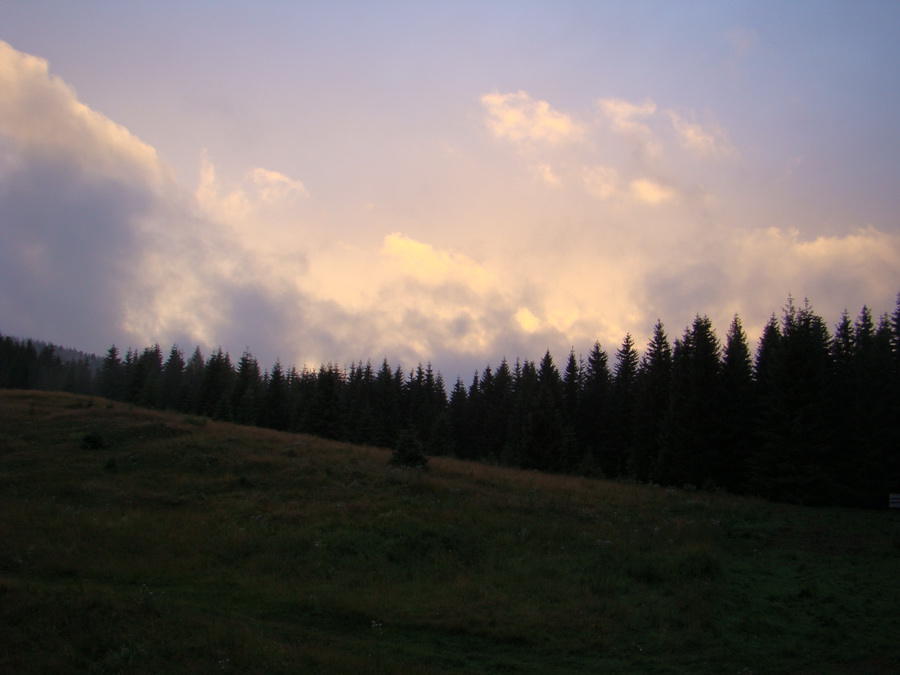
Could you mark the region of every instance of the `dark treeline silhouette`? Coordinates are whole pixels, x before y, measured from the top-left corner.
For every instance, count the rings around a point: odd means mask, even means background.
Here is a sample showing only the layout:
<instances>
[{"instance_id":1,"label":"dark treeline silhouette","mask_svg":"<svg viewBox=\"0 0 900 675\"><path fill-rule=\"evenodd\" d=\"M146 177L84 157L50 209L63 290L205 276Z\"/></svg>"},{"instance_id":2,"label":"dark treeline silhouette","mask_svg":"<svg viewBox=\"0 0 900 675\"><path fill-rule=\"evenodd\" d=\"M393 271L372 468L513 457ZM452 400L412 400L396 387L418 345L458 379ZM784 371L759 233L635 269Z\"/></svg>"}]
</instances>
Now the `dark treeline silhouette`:
<instances>
[{"instance_id":1,"label":"dark treeline silhouette","mask_svg":"<svg viewBox=\"0 0 900 675\"><path fill-rule=\"evenodd\" d=\"M236 362L220 348L204 358L199 347L188 357L175 345L165 355L158 344L123 354L113 345L102 360L71 352L63 361L52 346L0 336L0 387L65 390L208 417L384 447L413 442L431 453L532 469L753 494L796 503L884 507L888 492L900 490L900 295L895 312L876 321L866 306L854 321L845 311L833 333L807 302L798 307L790 298L780 318L772 315L753 354L737 315L720 341L709 318L699 315L673 344L659 322L642 355L629 334L611 359L598 342L582 360L572 350L560 370L548 350L539 362L504 360L475 374L469 384L458 378L447 393L442 377L427 364L406 372L384 360L378 368L360 361L346 369L330 364L314 369L285 368L279 361L265 371L248 350Z\"/></svg>"}]
</instances>

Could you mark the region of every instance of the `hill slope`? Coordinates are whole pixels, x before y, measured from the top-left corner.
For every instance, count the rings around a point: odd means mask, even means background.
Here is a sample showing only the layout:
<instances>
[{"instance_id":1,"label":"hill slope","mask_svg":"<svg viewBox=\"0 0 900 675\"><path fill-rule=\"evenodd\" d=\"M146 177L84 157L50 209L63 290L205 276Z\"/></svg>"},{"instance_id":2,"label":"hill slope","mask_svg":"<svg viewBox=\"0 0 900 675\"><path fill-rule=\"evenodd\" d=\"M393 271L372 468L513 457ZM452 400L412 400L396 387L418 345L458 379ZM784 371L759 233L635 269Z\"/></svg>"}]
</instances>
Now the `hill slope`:
<instances>
[{"instance_id":1,"label":"hill slope","mask_svg":"<svg viewBox=\"0 0 900 675\"><path fill-rule=\"evenodd\" d=\"M193 672L278 673L621 672L893 672L899 659L900 518L898 513L803 508L715 495L532 473L435 458L424 471L388 467L388 451L138 409L94 397L0 390L0 672Z\"/></svg>"}]
</instances>

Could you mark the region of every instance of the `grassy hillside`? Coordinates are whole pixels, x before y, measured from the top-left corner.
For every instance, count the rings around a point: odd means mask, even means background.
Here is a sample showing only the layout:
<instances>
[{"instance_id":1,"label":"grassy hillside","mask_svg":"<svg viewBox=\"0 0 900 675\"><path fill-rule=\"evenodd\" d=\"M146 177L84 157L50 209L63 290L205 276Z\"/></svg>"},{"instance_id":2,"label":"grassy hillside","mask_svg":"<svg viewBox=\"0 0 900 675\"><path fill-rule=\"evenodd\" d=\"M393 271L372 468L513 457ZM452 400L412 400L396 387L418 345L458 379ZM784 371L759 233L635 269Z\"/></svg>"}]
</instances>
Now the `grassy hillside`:
<instances>
[{"instance_id":1,"label":"grassy hillside","mask_svg":"<svg viewBox=\"0 0 900 675\"><path fill-rule=\"evenodd\" d=\"M0 672L57 673L441 673L468 672L551 673L637 672L648 673L889 673L900 661L900 513L792 507L724 496L525 472L434 458L425 471L388 467L388 451L150 411L69 394L0 391Z\"/></svg>"}]
</instances>

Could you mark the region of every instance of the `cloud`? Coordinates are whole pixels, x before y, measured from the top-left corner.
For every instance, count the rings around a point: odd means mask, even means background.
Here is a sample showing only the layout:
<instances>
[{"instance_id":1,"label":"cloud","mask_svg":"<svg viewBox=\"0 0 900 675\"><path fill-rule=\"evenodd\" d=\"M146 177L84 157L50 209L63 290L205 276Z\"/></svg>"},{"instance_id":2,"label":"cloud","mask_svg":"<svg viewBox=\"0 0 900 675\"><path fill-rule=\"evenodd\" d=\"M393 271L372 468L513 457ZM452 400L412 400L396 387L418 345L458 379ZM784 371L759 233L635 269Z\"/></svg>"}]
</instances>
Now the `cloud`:
<instances>
[{"instance_id":1,"label":"cloud","mask_svg":"<svg viewBox=\"0 0 900 675\"><path fill-rule=\"evenodd\" d=\"M514 318L525 332L529 333L533 333L540 329L542 324L541 320L526 307L522 307L515 313Z\"/></svg>"},{"instance_id":2,"label":"cloud","mask_svg":"<svg viewBox=\"0 0 900 675\"><path fill-rule=\"evenodd\" d=\"M635 133L647 135L652 134L650 127L639 120L653 117L656 112L656 103L649 99L638 105L619 98L608 98L599 100L598 105L609 121L612 128L621 133Z\"/></svg>"},{"instance_id":3,"label":"cloud","mask_svg":"<svg viewBox=\"0 0 900 675\"><path fill-rule=\"evenodd\" d=\"M388 258L390 266L402 274L430 286L436 286L446 284L460 284L476 292L484 292L492 281L489 274L478 264L462 255L438 250L429 244L417 241L399 233L393 233L385 236L381 253Z\"/></svg>"},{"instance_id":4,"label":"cloud","mask_svg":"<svg viewBox=\"0 0 900 675\"><path fill-rule=\"evenodd\" d=\"M562 180L559 175L556 174L551 166L547 164L541 164L534 168L537 175L544 184L554 187L562 185Z\"/></svg>"},{"instance_id":5,"label":"cloud","mask_svg":"<svg viewBox=\"0 0 900 675\"><path fill-rule=\"evenodd\" d=\"M897 289L896 269L900 269L900 235L865 227L844 235L804 238L797 230L788 228L741 229L718 226L679 250L678 258L658 259L654 269L648 269L644 279L649 311L672 317L671 308L682 308L682 313L693 305L712 317L718 328L723 332L731 315L740 313L751 336L757 336L773 311L777 313L790 292L796 298L809 297L814 308L819 308L827 320L836 321L843 307L856 311L865 304L891 310Z\"/></svg>"},{"instance_id":6,"label":"cloud","mask_svg":"<svg viewBox=\"0 0 900 675\"><path fill-rule=\"evenodd\" d=\"M392 211L378 192L358 197L376 207L347 212L313 191L310 195L300 178L263 167L227 169L203 153L196 186L178 186L153 148L78 100L73 89L50 73L47 64L0 44L0 332L38 337L101 353L112 341L122 346L178 342L184 349L222 347L235 355L248 346L263 363L308 364L387 358L406 367L429 360L451 379L506 357L536 359L548 348L561 360L572 346L581 354L597 339L612 353L628 331L641 343L660 317L674 336L699 312L709 314L721 332L737 311L752 334L791 293L825 307L893 307L900 248L898 236L869 226L830 236L804 238L786 221L766 230L736 226L720 211L706 212L688 197L712 166L727 178L730 164L684 161L676 182L666 154L683 142L673 118L650 104L608 99L610 125L578 126L572 117L522 93L486 96L490 129L498 136L529 147L520 176L482 166L483 158L466 167L479 191L449 193L445 198L468 204L465 209L424 208L410 195ZM663 152L624 160L621 148L632 143L629 134L651 138ZM720 151L720 137L706 127L691 132L699 140ZM555 189L535 190L536 177ZM477 155L460 150L453 163Z\"/></svg>"},{"instance_id":7,"label":"cloud","mask_svg":"<svg viewBox=\"0 0 900 675\"><path fill-rule=\"evenodd\" d=\"M270 261L248 242L272 240L273 229L259 228L264 216L273 215L272 204L300 191L301 184L274 172L253 169L246 178L253 190L235 189L222 194L214 166L205 159L196 196L179 186L153 149L123 128L79 101L73 89L49 72L48 63L0 43L0 226L0 325L5 333L64 342L83 349L101 351L110 343L139 345L172 341L209 347L219 343L250 344L266 333L260 327L279 326L281 317L293 315L289 308L307 305L307 299L288 284L282 269L269 274ZM251 306L255 311L253 325L244 324Z\"/></svg>"},{"instance_id":8,"label":"cloud","mask_svg":"<svg viewBox=\"0 0 900 675\"><path fill-rule=\"evenodd\" d=\"M615 133L627 139L635 152L642 161L657 157L663 152L663 146L658 136L651 126L656 114L657 107L654 101L647 99L642 103L636 104L617 98L608 98L599 100L598 105L601 111L607 119L610 127Z\"/></svg>"},{"instance_id":9,"label":"cloud","mask_svg":"<svg viewBox=\"0 0 900 675\"><path fill-rule=\"evenodd\" d=\"M308 192L302 182L290 178L281 173L257 167L253 169L247 174L259 190L261 198L267 202L273 202L291 195L308 196Z\"/></svg>"},{"instance_id":10,"label":"cloud","mask_svg":"<svg viewBox=\"0 0 900 675\"><path fill-rule=\"evenodd\" d=\"M630 182L630 193L638 201L653 205L657 205L674 200L676 196L675 190L652 180L646 179L640 179Z\"/></svg>"},{"instance_id":11,"label":"cloud","mask_svg":"<svg viewBox=\"0 0 900 675\"><path fill-rule=\"evenodd\" d=\"M592 196L599 200L606 200L619 195L620 191L619 185L620 181L618 172L614 168L601 166L589 166L584 168L582 173L583 181L586 191Z\"/></svg>"},{"instance_id":12,"label":"cloud","mask_svg":"<svg viewBox=\"0 0 900 675\"><path fill-rule=\"evenodd\" d=\"M698 123L690 122L673 110L666 110L668 115L677 134L678 140L683 147L700 156L714 158L735 157L737 153L724 131L718 128L706 128Z\"/></svg>"},{"instance_id":13,"label":"cloud","mask_svg":"<svg viewBox=\"0 0 900 675\"><path fill-rule=\"evenodd\" d=\"M90 179L94 181L105 180L121 185L138 185L142 188L162 189L169 180L168 173L159 161L153 148L141 142L126 129L78 102L74 91L59 78L50 75L47 61L18 51L5 42L0 41L0 124L0 134L9 145L8 152L27 154L32 162L51 161L57 165L66 162L69 166L89 160L91 166Z\"/></svg>"},{"instance_id":14,"label":"cloud","mask_svg":"<svg viewBox=\"0 0 900 675\"><path fill-rule=\"evenodd\" d=\"M495 136L518 142L529 141L554 144L579 138L584 130L570 116L555 110L545 101L532 99L528 93L521 90L515 93L494 93L482 95L481 101L488 114L486 124Z\"/></svg>"},{"instance_id":15,"label":"cloud","mask_svg":"<svg viewBox=\"0 0 900 675\"><path fill-rule=\"evenodd\" d=\"M52 339L63 332L72 341L80 339L95 346L94 326L104 326L110 339L121 339L120 311L134 277L142 242L166 213L163 200L174 200L172 179L152 149L118 125L80 103L71 88L49 73L47 61L24 54L0 41L0 221L0 305L5 330Z\"/></svg>"}]
</instances>

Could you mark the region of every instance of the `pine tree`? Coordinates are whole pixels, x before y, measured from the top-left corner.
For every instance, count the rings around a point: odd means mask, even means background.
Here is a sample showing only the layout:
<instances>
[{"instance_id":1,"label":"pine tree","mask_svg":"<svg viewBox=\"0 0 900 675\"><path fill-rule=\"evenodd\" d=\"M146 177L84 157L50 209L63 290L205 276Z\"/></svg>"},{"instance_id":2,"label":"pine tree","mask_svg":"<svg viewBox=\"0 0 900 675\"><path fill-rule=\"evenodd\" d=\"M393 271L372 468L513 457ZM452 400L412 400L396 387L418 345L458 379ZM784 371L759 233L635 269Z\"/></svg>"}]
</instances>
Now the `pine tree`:
<instances>
[{"instance_id":1,"label":"pine tree","mask_svg":"<svg viewBox=\"0 0 900 675\"><path fill-rule=\"evenodd\" d=\"M419 363L406 384L407 402L406 408L407 426L413 429L423 446L428 444L431 440L434 424L443 411L446 404L446 398L441 386L439 390L434 372L430 363L425 366Z\"/></svg>"},{"instance_id":2,"label":"pine tree","mask_svg":"<svg viewBox=\"0 0 900 675\"><path fill-rule=\"evenodd\" d=\"M107 352L102 364L99 379L99 394L104 397L115 400L122 400L123 396L123 366L116 346L112 345Z\"/></svg>"},{"instance_id":3,"label":"pine tree","mask_svg":"<svg viewBox=\"0 0 900 675\"><path fill-rule=\"evenodd\" d=\"M384 359L381 367L376 376L375 383L375 416L378 424L376 444L382 447L393 447L400 431L402 411L401 407L403 383L402 371L398 367L396 372L392 372L388 360Z\"/></svg>"},{"instance_id":4,"label":"pine tree","mask_svg":"<svg viewBox=\"0 0 900 675\"><path fill-rule=\"evenodd\" d=\"M588 356L583 376L582 389L575 431L577 442L583 447L580 471L592 474L602 473L602 468L598 460L606 454L612 436L610 427L612 406L611 401L612 376L608 364L608 357L599 342L595 342Z\"/></svg>"},{"instance_id":5,"label":"pine tree","mask_svg":"<svg viewBox=\"0 0 900 675\"><path fill-rule=\"evenodd\" d=\"M183 354L177 345L173 345L170 350L169 355L163 367L162 388L162 399L164 407L172 409L183 409L184 392L183 392L185 364Z\"/></svg>"},{"instance_id":6,"label":"pine tree","mask_svg":"<svg viewBox=\"0 0 900 675\"><path fill-rule=\"evenodd\" d=\"M343 425L343 405L342 394L344 379L342 372L335 364L321 365L315 377L315 385L312 398L309 402L309 432L326 438L337 439L341 438L344 432Z\"/></svg>"},{"instance_id":7,"label":"pine tree","mask_svg":"<svg viewBox=\"0 0 900 675\"><path fill-rule=\"evenodd\" d=\"M64 382L64 369L61 358L56 352L55 346L46 344L40 350L37 357L36 369L34 371L36 378L32 388L44 390L58 390L62 389Z\"/></svg>"},{"instance_id":8,"label":"pine tree","mask_svg":"<svg viewBox=\"0 0 900 675\"><path fill-rule=\"evenodd\" d=\"M462 379L458 377L450 394L448 409L448 418L452 439L452 451L458 457L464 458L467 456L470 439L469 420L467 406L467 391Z\"/></svg>"},{"instance_id":9,"label":"pine tree","mask_svg":"<svg viewBox=\"0 0 900 675\"><path fill-rule=\"evenodd\" d=\"M537 370L534 363L526 359L522 362L517 361L513 379L514 384L513 388L514 394L507 448L504 452L504 463L527 468L536 468L539 461L540 449L534 435L534 425L532 419L532 411L538 404L537 399L539 386Z\"/></svg>"},{"instance_id":10,"label":"pine tree","mask_svg":"<svg viewBox=\"0 0 900 675\"><path fill-rule=\"evenodd\" d=\"M628 473L639 481L658 480L657 463L659 454L662 425L668 407L671 386L672 352L662 322L657 321L654 331L640 366L636 386L632 451L628 461Z\"/></svg>"},{"instance_id":11,"label":"pine tree","mask_svg":"<svg viewBox=\"0 0 900 675\"><path fill-rule=\"evenodd\" d=\"M205 414L202 404L201 395L206 367L204 357L199 346L196 346L185 367L183 381L182 395L180 401L180 409L184 411L199 414Z\"/></svg>"},{"instance_id":12,"label":"pine tree","mask_svg":"<svg viewBox=\"0 0 900 675\"><path fill-rule=\"evenodd\" d=\"M743 492L747 489L749 458L757 441L755 436L756 400L752 360L745 332L739 317L735 315L727 332L722 362L721 440L721 453L717 462L717 481L731 492Z\"/></svg>"},{"instance_id":13,"label":"pine tree","mask_svg":"<svg viewBox=\"0 0 900 675\"><path fill-rule=\"evenodd\" d=\"M492 461L502 461L509 446L511 417L515 399L514 384L514 377L505 356L494 373L490 395L486 401L486 417L487 421L486 432L490 439L489 453Z\"/></svg>"},{"instance_id":14,"label":"pine tree","mask_svg":"<svg viewBox=\"0 0 900 675\"><path fill-rule=\"evenodd\" d=\"M200 388L199 405L199 410L201 414L217 419L230 420L232 411L230 397L234 375L234 371L229 354L220 347L211 354L206 363Z\"/></svg>"},{"instance_id":15,"label":"pine tree","mask_svg":"<svg viewBox=\"0 0 900 675\"><path fill-rule=\"evenodd\" d=\"M842 436L852 443L833 453L836 466L835 479L847 491L844 501L852 505L878 508L883 506L885 496L900 486L900 473L896 472L896 440L900 425L897 418L894 394L897 384L893 372L893 356L891 344L891 323L887 315L881 317L876 329L870 309L864 307L853 328L854 340L846 400L844 421L849 423Z\"/></svg>"},{"instance_id":16,"label":"pine tree","mask_svg":"<svg viewBox=\"0 0 900 675\"><path fill-rule=\"evenodd\" d=\"M630 454L633 435L634 409L638 368L640 358L631 335L627 334L616 354L616 363L613 380L613 394L610 411L610 430L609 443L606 448L598 457L605 476L616 478L625 474Z\"/></svg>"},{"instance_id":17,"label":"pine tree","mask_svg":"<svg viewBox=\"0 0 900 675\"><path fill-rule=\"evenodd\" d=\"M574 348L569 353L563 376L562 385L562 408L564 429L566 437L567 455L564 470L573 471L577 469L581 463L582 459L581 445L578 441L577 429L583 386L583 374L581 365L576 358Z\"/></svg>"},{"instance_id":18,"label":"pine tree","mask_svg":"<svg viewBox=\"0 0 900 675\"><path fill-rule=\"evenodd\" d=\"M144 349L137 361L136 368L136 374L137 404L147 407L161 408L163 404L162 397L162 377L163 361L161 349L158 343Z\"/></svg>"},{"instance_id":19,"label":"pine tree","mask_svg":"<svg viewBox=\"0 0 900 675\"><path fill-rule=\"evenodd\" d=\"M92 368L90 362L86 355L80 357L70 358L63 363L63 390L69 392L83 394L89 394L94 392Z\"/></svg>"},{"instance_id":20,"label":"pine tree","mask_svg":"<svg viewBox=\"0 0 900 675\"><path fill-rule=\"evenodd\" d=\"M280 359L273 365L266 384L264 396L264 410L262 418L266 427L280 430L287 430L290 424L289 393L288 385Z\"/></svg>"},{"instance_id":21,"label":"pine tree","mask_svg":"<svg viewBox=\"0 0 900 675\"><path fill-rule=\"evenodd\" d=\"M231 397L231 403L234 421L240 424L255 425L259 423L261 415L262 395L262 377L258 362L246 348L238 362Z\"/></svg>"},{"instance_id":22,"label":"pine tree","mask_svg":"<svg viewBox=\"0 0 900 675\"><path fill-rule=\"evenodd\" d=\"M562 414L562 381L548 350L537 369L526 361L523 371L522 388L518 393L517 410L521 424L517 447L520 465L524 468L555 471L562 470L566 465L568 446Z\"/></svg>"},{"instance_id":23,"label":"pine tree","mask_svg":"<svg viewBox=\"0 0 900 675\"><path fill-rule=\"evenodd\" d=\"M833 366L829 333L822 318L817 316L807 302L798 308L790 297L783 313L781 335L774 350L766 343L768 361L763 372L757 357L758 383L760 390L760 418L761 442L753 460L755 489L763 494L781 500L815 504L825 503L835 499L834 458L832 440L834 426L828 415L829 387Z\"/></svg>"},{"instance_id":24,"label":"pine tree","mask_svg":"<svg viewBox=\"0 0 900 675\"><path fill-rule=\"evenodd\" d=\"M375 373L369 360L364 366L361 362L351 367L347 383L347 420L346 424L348 437L351 442L365 444L376 444L376 423L374 411L375 381Z\"/></svg>"},{"instance_id":25,"label":"pine tree","mask_svg":"<svg viewBox=\"0 0 900 675\"><path fill-rule=\"evenodd\" d=\"M722 461L721 392L720 374L721 356L719 343L709 318L698 315L681 340L677 341L673 352L672 385L669 408L663 426L660 467L662 480L668 484L721 485Z\"/></svg>"}]
</instances>

